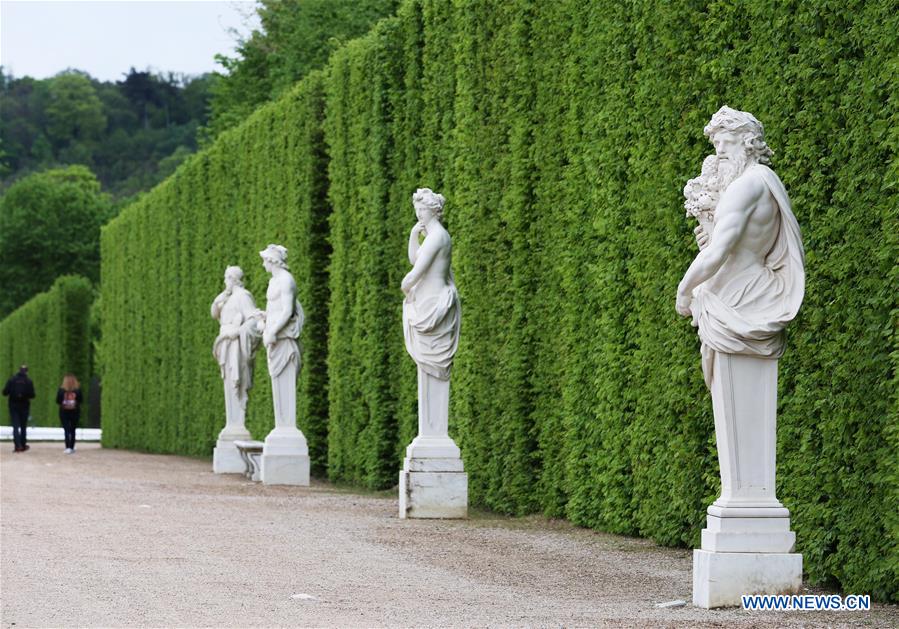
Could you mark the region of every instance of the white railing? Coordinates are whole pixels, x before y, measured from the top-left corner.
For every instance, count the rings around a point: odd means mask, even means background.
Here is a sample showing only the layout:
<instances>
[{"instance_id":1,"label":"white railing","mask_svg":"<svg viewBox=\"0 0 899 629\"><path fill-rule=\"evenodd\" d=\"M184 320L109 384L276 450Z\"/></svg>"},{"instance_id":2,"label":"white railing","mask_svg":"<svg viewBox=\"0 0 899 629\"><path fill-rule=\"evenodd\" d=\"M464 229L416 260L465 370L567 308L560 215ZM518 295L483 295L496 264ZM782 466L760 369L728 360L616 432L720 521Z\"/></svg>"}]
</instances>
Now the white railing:
<instances>
[{"instance_id":1,"label":"white railing","mask_svg":"<svg viewBox=\"0 0 899 629\"><path fill-rule=\"evenodd\" d=\"M62 428L48 427L33 427L29 426L27 429L27 439L29 442L34 441L64 441L64 433ZM92 428L76 428L76 441L88 442L101 440L102 429ZM12 426L0 426L0 441L11 441L13 437Z\"/></svg>"}]
</instances>

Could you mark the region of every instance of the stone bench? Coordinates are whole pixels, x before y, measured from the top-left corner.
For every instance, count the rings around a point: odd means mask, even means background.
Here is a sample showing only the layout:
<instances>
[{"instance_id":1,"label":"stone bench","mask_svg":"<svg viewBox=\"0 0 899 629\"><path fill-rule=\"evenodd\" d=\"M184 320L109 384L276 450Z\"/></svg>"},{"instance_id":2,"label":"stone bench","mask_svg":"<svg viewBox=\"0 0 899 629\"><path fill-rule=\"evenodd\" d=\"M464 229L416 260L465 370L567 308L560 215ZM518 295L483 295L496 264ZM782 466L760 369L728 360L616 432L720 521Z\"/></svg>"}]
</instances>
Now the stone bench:
<instances>
[{"instance_id":1,"label":"stone bench","mask_svg":"<svg viewBox=\"0 0 899 629\"><path fill-rule=\"evenodd\" d=\"M258 441L237 440L233 442L245 464L245 474L248 479L254 481L261 481L260 472L261 468L260 460L263 450L264 442Z\"/></svg>"}]
</instances>

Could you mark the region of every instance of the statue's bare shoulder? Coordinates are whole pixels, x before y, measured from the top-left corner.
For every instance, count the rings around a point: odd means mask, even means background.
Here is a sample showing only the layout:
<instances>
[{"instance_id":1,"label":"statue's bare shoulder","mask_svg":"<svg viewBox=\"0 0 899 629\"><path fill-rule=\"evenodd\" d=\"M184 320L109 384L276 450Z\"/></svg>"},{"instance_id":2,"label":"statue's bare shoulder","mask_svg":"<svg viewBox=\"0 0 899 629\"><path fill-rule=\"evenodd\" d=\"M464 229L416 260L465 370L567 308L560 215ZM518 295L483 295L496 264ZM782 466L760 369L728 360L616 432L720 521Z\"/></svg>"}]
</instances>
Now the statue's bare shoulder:
<instances>
[{"instance_id":1,"label":"statue's bare shoulder","mask_svg":"<svg viewBox=\"0 0 899 629\"><path fill-rule=\"evenodd\" d=\"M442 229L432 234L429 234L429 238L433 238L433 244L436 248L441 249L446 248L451 246L451 238L448 231L446 229Z\"/></svg>"},{"instance_id":2,"label":"statue's bare shoulder","mask_svg":"<svg viewBox=\"0 0 899 629\"><path fill-rule=\"evenodd\" d=\"M291 295L295 294L296 290L295 280L290 273L284 273L277 276L273 276L270 281L269 288L270 298L283 295L281 294Z\"/></svg>"},{"instance_id":3,"label":"statue's bare shoulder","mask_svg":"<svg viewBox=\"0 0 899 629\"><path fill-rule=\"evenodd\" d=\"M756 168L749 168L729 185L722 196L719 206L719 210L722 214L735 211L744 213L748 215L753 213L759 202L768 197L768 190L761 171Z\"/></svg>"},{"instance_id":4,"label":"statue's bare shoulder","mask_svg":"<svg viewBox=\"0 0 899 629\"><path fill-rule=\"evenodd\" d=\"M296 294L297 290L297 286L294 278L291 273L285 273L282 279L281 285L282 291L292 296Z\"/></svg>"}]
</instances>

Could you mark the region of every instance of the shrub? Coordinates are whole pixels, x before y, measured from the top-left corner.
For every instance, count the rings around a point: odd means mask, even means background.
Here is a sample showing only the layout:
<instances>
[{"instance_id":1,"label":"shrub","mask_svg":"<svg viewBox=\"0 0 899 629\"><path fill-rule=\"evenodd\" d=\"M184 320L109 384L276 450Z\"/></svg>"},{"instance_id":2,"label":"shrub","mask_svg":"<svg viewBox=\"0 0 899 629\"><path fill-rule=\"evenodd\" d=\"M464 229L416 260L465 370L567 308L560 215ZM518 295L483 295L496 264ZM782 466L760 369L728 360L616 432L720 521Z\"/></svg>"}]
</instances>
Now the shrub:
<instances>
[{"instance_id":1,"label":"shrub","mask_svg":"<svg viewBox=\"0 0 899 629\"><path fill-rule=\"evenodd\" d=\"M34 424L40 426L59 426L58 407L56 403L56 392L66 372L74 373L82 385L87 401L87 388L90 381L92 359L88 317L95 293L88 279L78 276L62 276L56 280L48 291L37 295L21 306L0 322L0 377L4 381L18 371L20 364L29 365L29 376L34 383L36 396L31 403L31 414ZM4 409L2 416L4 424L10 421Z\"/></svg>"}]
</instances>

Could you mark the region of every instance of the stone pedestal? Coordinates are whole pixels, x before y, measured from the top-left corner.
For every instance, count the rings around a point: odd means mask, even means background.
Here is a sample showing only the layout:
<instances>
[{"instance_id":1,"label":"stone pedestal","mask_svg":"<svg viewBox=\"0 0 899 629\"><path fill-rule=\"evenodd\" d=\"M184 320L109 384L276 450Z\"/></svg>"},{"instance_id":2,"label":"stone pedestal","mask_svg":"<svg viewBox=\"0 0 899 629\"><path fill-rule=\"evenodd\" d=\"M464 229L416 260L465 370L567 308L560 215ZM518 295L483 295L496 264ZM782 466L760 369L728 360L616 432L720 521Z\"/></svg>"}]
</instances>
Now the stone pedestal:
<instances>
[{"instance_id":1,"label":"stone pedestal","mask_svg":"<svg viewBox=\"0 0 899 629\"><path fill-rule=\"evenodd\" d=\"M407 448L403 468L399 475L399 518L467 518L467 479L459 449L448 435L448 415L449 381L436 378L418 368L418 379L419 434Z\"/></svg>"},{"instance_id":2,"label":"stone pedestal","mask_svg":"<svg viewBox=\"0 0 899 629\"><path fill-rule=\"evenodd\" d=\"M244 473L245 466L238 450L234 445L234 440L224 441L220 439L217 442L213 452L213 472L217 474Z\"/></svg>"},{"instance_id":3,"label":"stone pedestal","mask_svg":"<svg viewBox=\"0 0 899 629\"><path fill-rule=\"evenodd\" d=\"M695 549L693 561L693 605L707 609L741 605L741 596L755 594L798 594L802 580L802 555L791 553L722 553Z\"/></svg>"},{"instance_id":4,"label":"stone pedestal","mask_svg":"<svg viewBox=\"0 0 899 629\"><path fill-rule=\"evenodd\" d=\"M245 464L237 448L235 447L234 442L240 440L247 440L251 439L250 433L245 430L233 430L229 431L227 427L219 434L213 453L213 472L218 474L225 473L244 473L245 469Z\"/></svg>"},{"instance_id":5,"label":"stone pedestal","mask_svg":"<svg viewBox=\"0 0 899 629\"><path fill-rule=\"evenodd\" d=\"M277 427L265 438L263 452L261 458L261 482L266 485L293 485L308 486L310 482L310 466L307 441L301 431L296 428L284 427Z\"/></svg>"},{"instance_id":6,"label":"stone pedestal","mask_svg":"<svg viewBox=\"0 0 899 629\"><path fill-rule=\"evenodd\" d=\"M422 437L418 437L408 446L403 468L399 476L399 518L467 518L467 475L464 471L459 449L449 437L443 439Z\"/></svg>"},{"instance_id":7,"label":"stone pedestal","mask_svg":"<svg viewBox=\"0 0 899 629\"><path fill-rule=\"evenodd\" d=\"M777 359L715 353L711 388L722 485L721 495L707 510L707 527L702 530L701 549L694 550L693 585L693 603L701 607L740 606L742 594L777 594L798 592L802 578L802 555L793 553L796 533L790 531L789 512L775 497L777 369Z\"/></svg>"},{"instance_id":8,"label":"stone pedestal","mask_svg":"<svg viewBox=\"0 0 899 629\"><path fill-rule=\"evenodd\" d=\"M793 553L795 542L795 533L789 530L789 514L786 508L755 507L723 508L713 504L708 510L707 527L702 530L701 549L694 550L693 576L693 605L709 608L741 605L741 595L760 594L798 594L802 581L802 554Z\"/></svg>"}]
</instances>

